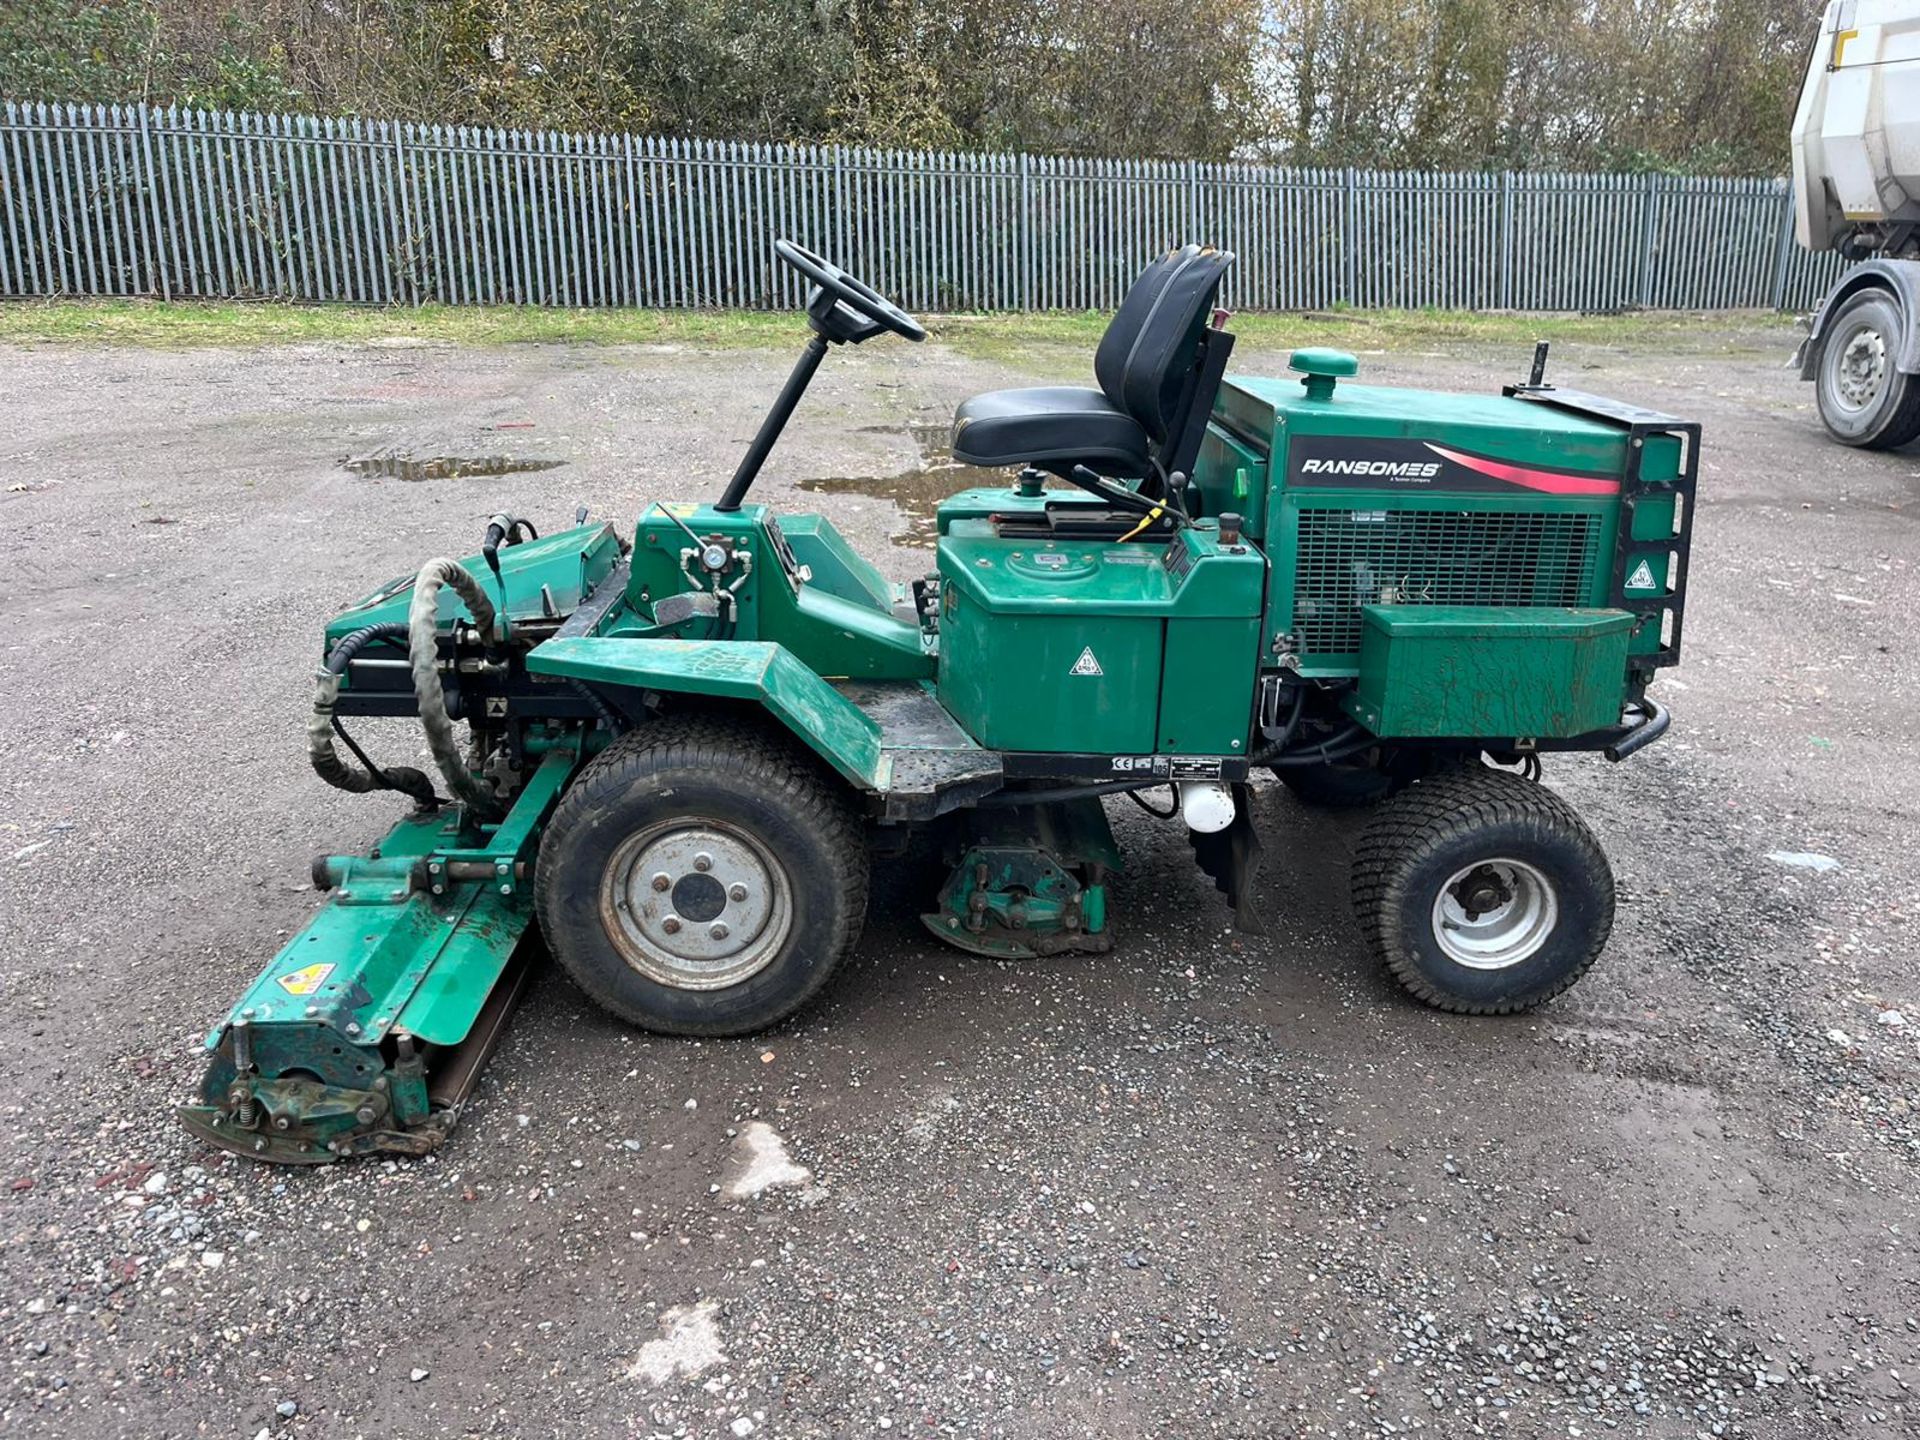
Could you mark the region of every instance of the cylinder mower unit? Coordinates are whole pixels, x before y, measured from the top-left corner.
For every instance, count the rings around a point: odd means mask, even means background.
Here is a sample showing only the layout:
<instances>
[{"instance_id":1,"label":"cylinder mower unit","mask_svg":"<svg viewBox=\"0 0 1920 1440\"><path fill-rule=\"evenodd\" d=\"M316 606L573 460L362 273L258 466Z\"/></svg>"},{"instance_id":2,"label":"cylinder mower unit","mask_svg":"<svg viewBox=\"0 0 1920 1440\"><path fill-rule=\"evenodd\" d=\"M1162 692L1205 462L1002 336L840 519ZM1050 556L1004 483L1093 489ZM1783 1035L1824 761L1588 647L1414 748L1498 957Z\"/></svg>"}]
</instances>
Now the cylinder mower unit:
<instances>
[{"instance_id":1,"label":"cylinder mower unit","mask_svg":"<svg viewBox=\"0 0 1920 1440\"><path fill-rule=\"evenodd\" d=\"M330 785L404 795L413 808L368 855L321 857L313 879L330 897L206 1038L212 1064L185 1124L213 1145L266 1160L315 1163L372 1151L423 1154L446 1137L542 948L604 1009L655 1033L734 1036L773 1025L816 995L861 932L871 866L924 832L950 867L922 919L939 940L998 960L1108 951L1116 943L1111 898L1124 864L1104 806L1120 795L1181 829L1242 928L1261 928L1255 780L1271 774L1309 805L1379 806L1354 852L1353 903L1364 943L1412 994L1445 1010L1496 1014L1537 1006L1574 983L1603 948L1614 896L1604 852L1570 807L1538 782L1543 754L1588 749L1622 760L1668 725L1646 684L1678 656L1698 427L1544 383L1542 349L1529 382L1488 398L1362 386L1351 355L1301 350L1291 379L1225 378L1234 339L1214 301L1232 255L1189 245L1154 262L1124 299L1094 357L1095 387L992 391L959 408L955 456L1020 478L961 491L939 506L935 570L908 589L890 584L819 515L775 515L746 496L827 351L888 333L921 340L919 323L833 264L783 240L775 250L810 282L808 347L717 503L648 505L627 537L585 519L553 535L496 515L476 557L433 560L349 605L327 625L308 728L310 763ZM436 773L378 765L345 728L355 716L417 717Z\"/></svg>"}]
</instances>

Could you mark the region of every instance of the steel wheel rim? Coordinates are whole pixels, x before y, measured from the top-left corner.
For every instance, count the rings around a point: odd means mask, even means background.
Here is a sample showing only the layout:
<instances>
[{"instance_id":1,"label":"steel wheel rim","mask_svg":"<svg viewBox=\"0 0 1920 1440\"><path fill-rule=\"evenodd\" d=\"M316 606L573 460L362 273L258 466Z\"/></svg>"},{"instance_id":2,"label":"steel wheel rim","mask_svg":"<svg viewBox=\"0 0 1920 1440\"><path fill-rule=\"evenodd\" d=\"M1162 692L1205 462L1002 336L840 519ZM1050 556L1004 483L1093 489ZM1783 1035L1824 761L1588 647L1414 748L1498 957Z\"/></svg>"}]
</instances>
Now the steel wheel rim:
<instances>
[{"instance_id":1,"label":"steel wheel rim","mask_svg":"<svg viewBox=\"0 0 1920 1440\"><path fill-rule=\"evenodd\" d=\"M1886 381L1886 344L1884 336L1873 326L1863 323L1848 331L1842 338L1831 373L1833 394L1842 407L1851 411L1867 410L1878 400Z\"/></svg>"},{"instance_id":2,"label":"steel wheel rim","mask_svg":"<svg viewBox=\"0 0 1920 1440\"><path fill-rule=\"evenodd\" d=\"M785 868L755 836L724 821L683 817L650 825L626 839L610 858L601 885L601 916L608 935L627 964L652 981L675 989L705 991L738 985L767 967L780 951L792 927L791 885Z\"/></svg>"},{"instance_id":3,"label":"steel wheel rim","mask_svg":"<svg viewBox=\"0 0 1920 1440\"><path fill-rule=\"evenodd\" d=\"M1557 891L1542 872L1524 861L1503 857L1473 863L1456 871L1441 888L1432 906L1432 930L1437 944L1449 959L1470 969L1492 971L1518 965L1538 954L1553 932L1558 920Z\"/></svg>"}]
</instances>

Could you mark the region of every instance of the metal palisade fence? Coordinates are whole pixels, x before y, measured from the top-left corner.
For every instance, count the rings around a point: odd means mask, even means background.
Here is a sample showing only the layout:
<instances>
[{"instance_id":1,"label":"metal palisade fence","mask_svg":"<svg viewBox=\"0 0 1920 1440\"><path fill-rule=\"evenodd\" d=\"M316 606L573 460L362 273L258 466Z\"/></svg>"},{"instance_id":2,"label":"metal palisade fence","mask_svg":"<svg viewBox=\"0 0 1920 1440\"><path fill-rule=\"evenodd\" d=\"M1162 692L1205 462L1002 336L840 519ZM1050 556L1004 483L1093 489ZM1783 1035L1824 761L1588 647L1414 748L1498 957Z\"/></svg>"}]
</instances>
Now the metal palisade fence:
<instances>
[{"instance_id":1,"label":"metal palisade fence","mask_svg":"<svg viewBox=\"0 0 1920 1440\"><path fill-rule=\"evenodd\" d=\"M918 311L1110 308L1149 257L1191 237L1238 252L1225 303L1250 310L1333 306L1581 311L1811 307L1840 271L1839 259L1795 247L1784 180L1593 174L1397 172L883 150L486 129L344 119L10 102L0 105L0 296L276 297L300 301L670 307L788 307L800 301L800 281L772 260L770 240L783 234L826 254Z\"/></svg>"}]
</instances>

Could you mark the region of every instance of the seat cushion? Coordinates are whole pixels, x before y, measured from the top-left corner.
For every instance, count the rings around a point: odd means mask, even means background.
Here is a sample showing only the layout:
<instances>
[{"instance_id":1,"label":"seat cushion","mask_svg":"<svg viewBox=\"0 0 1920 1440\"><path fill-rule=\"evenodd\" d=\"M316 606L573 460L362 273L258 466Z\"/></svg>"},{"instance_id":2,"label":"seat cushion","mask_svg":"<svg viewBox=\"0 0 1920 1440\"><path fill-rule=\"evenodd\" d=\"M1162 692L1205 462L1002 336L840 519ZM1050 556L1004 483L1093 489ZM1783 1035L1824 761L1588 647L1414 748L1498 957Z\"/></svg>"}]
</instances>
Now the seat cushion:
<instances>
[{"instance_id":1,"label":"seat cushion","mask_svg":"<svg viewBox=\"0 0 1920 1440\"><path fill-rule=\"evenodd\" d=\"M1027 464L1050 468L1082 463L1106 475L1128 478L1144 477L1148 470L1148 436L1139 424L1120 410L1099 390L1075 387L1041 387L987 392L965 401L955 414L952 454L963 463L984 466Z\"/></svg>"}]
</instances>

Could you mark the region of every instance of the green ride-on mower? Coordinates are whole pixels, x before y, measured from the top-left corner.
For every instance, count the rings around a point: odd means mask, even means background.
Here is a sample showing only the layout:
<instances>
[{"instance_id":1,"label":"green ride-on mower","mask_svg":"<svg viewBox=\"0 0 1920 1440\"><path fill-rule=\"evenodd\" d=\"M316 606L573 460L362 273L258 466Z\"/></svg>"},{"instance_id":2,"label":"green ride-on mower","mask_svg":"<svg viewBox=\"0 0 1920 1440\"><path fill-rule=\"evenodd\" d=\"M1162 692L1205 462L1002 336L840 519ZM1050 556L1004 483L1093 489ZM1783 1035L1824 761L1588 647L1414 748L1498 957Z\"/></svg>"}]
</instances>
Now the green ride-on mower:
<instances>
[{"instance_id":1,"label":"green ride-on mower","mask_svg":"<svg viewBox=\"0 0 1920 1440\"><path fill-rule=\"evenodd\" d=\"M1109 881L1123 866L1102 801L1125 792L1181 826L1242 927L1258 929L1259 859L1249 788L1268 772L1310 800L1378 805L1354 853L1353 900L1364 941L1408 991L1440 1009L1483 1015L1535 1007L1575 982L1607 941L1615 898L1606 856L1569 805L1537 782L1542 753L1593 749L1622 760L1667 728L1647 682L1677 658L1699 431L1693 423L1545 384L1542 346L1530 380L1492 397L1361 386L1352 355L1302 349L1288 378L1225 378L1233 338L1214 302L1233 255L1189 245L1154 262L1124 298L1094 357L1097 388L1044 387L976 395L957 411L953 449L983 480L939 505L936 569L907 589L890 584L819 515L779 515L746 499L755 476L831 347L926 333L912 317L834 264L783 240L775 251L808 280L808 346L723 493L710 504L650 504L628 535L584 520L545 536L521 518L494 516L478 556L434 560L349 605L327 624L308 736L314 769L341 789L398 791L415 806L368 855L319 857L312 873L331 899L276 956L207 1038L211 1067L184 1123L210 1144L265 1160L311 1164L369 1152L425 1153L445 1137L521 990L539 938L584 992L622 1020L667 1035L729 1036L773 1026L817 994L862 933L871 864L928 831L951 867L921 918L938 940L997 959L1106 951L1114 940ZM417 716L438 775L373 763L341 725L352 716Z\"/></svg>"}]
</instances>

